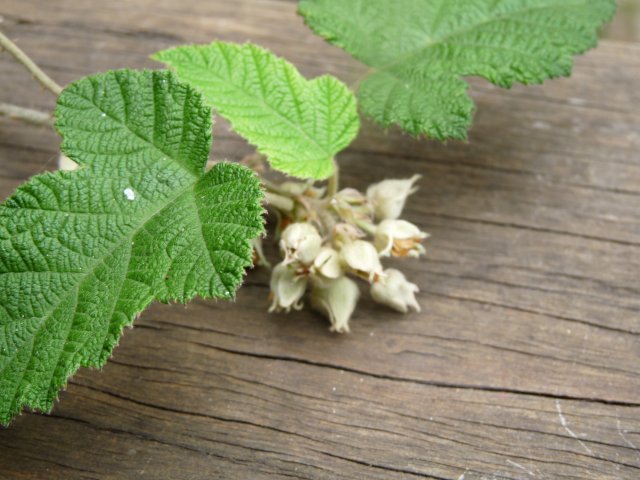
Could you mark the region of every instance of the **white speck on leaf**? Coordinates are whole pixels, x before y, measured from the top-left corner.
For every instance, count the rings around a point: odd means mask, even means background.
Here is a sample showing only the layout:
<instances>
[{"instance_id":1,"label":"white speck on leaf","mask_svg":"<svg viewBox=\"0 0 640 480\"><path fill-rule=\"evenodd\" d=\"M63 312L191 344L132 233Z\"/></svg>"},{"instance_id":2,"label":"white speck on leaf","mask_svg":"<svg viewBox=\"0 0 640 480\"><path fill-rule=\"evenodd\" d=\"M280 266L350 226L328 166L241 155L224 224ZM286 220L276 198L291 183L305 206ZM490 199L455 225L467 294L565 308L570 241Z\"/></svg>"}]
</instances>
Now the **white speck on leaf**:
<instances>
[{"instance_id":1,"label":"white speck on leaf","mask_svg":"<svg viewBox=\"0 0 640 480\"><path fill-rule=\"evenodd\" d=\"M130 201L134 201L135 199L135 193L133 189L128 187L129 188L124 189L123 194L124 192L125 197Z\"/></svg>"}]
</instances>

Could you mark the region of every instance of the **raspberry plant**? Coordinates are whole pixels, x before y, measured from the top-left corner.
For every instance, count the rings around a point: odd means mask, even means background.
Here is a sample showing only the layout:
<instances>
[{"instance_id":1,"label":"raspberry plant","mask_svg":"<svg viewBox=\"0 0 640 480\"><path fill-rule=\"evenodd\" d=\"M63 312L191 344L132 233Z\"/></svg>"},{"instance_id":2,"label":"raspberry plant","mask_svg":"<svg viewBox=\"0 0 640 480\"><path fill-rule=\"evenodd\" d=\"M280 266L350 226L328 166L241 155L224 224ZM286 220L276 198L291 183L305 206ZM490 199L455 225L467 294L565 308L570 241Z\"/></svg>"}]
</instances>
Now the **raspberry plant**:
<instances>
[{"instance_id":1,"label":"raspberry plant","mask_svg":"<svg viewBox=\"0 0 640 480\"><path fill-rule=\"evenodd\" d=\"M153 300L186 302L195 297L230 299L240 284L246 268L253 263L269 265L262 253L263 202L278 219L276 233L283 258L272 270L270 312L301 309L308 289L311 304L329 318L332 331L346 332L360 293L356 280L370 284L371 299L401 312L420 309L416 287L398 269L385 269L380 260L390 256L417 258L425 252L421 243L428 235L399 216L419 177L383 180L364 191L339 187L336 155L355 139L359 126L355 97L346 85L330 75L307 81L290 63L255 45L220 43L179 47L159 52L152 57L176 71L119 70L85 77L62 89L33 63L15 44L0 32L0 43L58 98L54 124L62 138L61 170L34 176L0 206L0 423L7 424L24 407L48 412L67 381L81 366L100 367L107 361L122 332ZM501 86L538 82L570 72L572 55L595 45L595 29L613 14L612 0L508 0L500 3L490 0L352 0L300 0L300 11L313 29L371 67L357 88L361 109L384 126L396 123L410 133L438 138L465 138L473 107L461 76L480 75ZM206 169L211 144L212 111L228 119L235 131L256 146L258 153L237 164L218 162ZM0 114L39 124L51 122L49 114L0 103ZM293 177L277 183L266 170L265 159L275 171ZM326 187L314 182L329 178Z\"/></svg>"}]
</instances>

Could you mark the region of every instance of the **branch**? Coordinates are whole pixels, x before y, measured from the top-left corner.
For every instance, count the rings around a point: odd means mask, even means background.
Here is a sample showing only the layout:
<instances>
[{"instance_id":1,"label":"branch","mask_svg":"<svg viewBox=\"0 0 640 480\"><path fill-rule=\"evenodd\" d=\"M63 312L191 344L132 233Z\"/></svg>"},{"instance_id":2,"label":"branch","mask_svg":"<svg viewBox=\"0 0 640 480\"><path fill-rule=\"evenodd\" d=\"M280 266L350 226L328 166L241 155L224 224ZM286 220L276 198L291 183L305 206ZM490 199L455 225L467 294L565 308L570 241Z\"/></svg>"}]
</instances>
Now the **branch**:
<instances>
[{"instance_id":1,"label":"branch","mask_svg":"<svg viewBox=\"0 0 640 480\"><path fill-rule=\"evenodd\" d=\"M47 75L11 40L0 31L0 46L7 50L11 54L33 75L35 79L39 81L42 85L57 96L61 93L62 87L59 85Z\"/></svg>"},{"instance_id":2,"label":"branch","mask_svg":"<svg viewBox=\"0 0 640 480\"><path fill-rule=\"evenodd\" d=\"M52 116L47 113L27 108L0 102L0 116L5 116L10 118L17 119L36 125L42 125L51 126L53 122Z\"/></svg>"}]
</instances>

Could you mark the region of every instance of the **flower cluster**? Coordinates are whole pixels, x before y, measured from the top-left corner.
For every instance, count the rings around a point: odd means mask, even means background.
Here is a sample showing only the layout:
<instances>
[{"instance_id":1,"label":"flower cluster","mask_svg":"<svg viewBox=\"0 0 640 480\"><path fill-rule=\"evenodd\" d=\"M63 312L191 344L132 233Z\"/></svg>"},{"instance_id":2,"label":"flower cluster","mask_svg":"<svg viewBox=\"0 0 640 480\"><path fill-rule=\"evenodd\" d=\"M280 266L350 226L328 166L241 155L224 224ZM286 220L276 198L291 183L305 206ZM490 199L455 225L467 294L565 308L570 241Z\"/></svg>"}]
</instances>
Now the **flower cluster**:
<instances>
[{"instance_id":1,"label":"flower cluster","mask_svg":"<svg viewBox=\"0 0 640 480\"><path fill-rule=\"evenodd\" d=\"M348 187L331 195L309 183L287 182L277 186L267 186L267 199L278 216L279 247L284 259L273 268L270 284L270 312L301 310L307 289L311 305L326 315L331 323L331 332L349 332L349 322L360 295L360 290L355 280L359 279L368 283L373 300L401 312L421 311L415 296L419 288L406 279L403 273L396 269L383 267L380 259L386 257L417 257L425 253L422 242L428 235L410 222L399 219L408 196L416 191L415 183L420 177L416 175L408 179L390 179L371 185L364 194ZM260 246L256 244L257 263L265 263Z\"/></svg>"}]
</instances>

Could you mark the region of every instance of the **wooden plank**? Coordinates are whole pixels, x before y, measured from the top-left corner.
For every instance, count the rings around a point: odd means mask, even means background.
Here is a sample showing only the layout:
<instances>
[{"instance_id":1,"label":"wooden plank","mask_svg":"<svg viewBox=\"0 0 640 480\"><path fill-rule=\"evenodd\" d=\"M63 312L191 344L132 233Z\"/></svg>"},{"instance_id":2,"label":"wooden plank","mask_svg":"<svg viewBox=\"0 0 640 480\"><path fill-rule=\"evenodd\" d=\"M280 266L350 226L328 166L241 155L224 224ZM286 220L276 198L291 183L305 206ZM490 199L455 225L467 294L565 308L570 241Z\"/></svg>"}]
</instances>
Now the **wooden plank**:
<instances>
[{"instance_id":1,"label":"wooden plank","mask_svg":"<svg viewBox=\"0 0 640 480\"><path fill-rule=\"evenodd\" d=\"M308 311L285 316L267 315L268 272L252 271L235 304L197 301L187 307L156 305L125 336L104 372L80 371L51 416L23 415L8 429L0 430L0 478L293 478L636 479L640 468L640 380L637 367L640 350L640 113L640 90L640 45L606 42L579 60L572 78L504 92L478 80L471 83L478 110L469 143L416 141L394 130L384 133L367 123L355 144L341 155L344 183L359 188L390 175L422 174L421 188L407 209L408 218L432 233L427 259L402 265L421 288L422 314L403 316L380 309L366 297L353 320L353 334L339 337L327 333L325 320ZM363 69L343 53L313 36L295 14L295 1L272 0L153 2L147 0L106 2L6 0L0 9L4 29L62 84L94 71L123 67L155 67L147 55L175 44L221 39L258 42L295 62L307 76L330 72L352 82ZM5 197L27 177L54 166L59 138L51 130L0 120L0 196ZM50 110L55 101L2 54L0 100ZM252 150L219 120L215 129L214 157L236 160Z\"/></svg>"}]
</instances>

